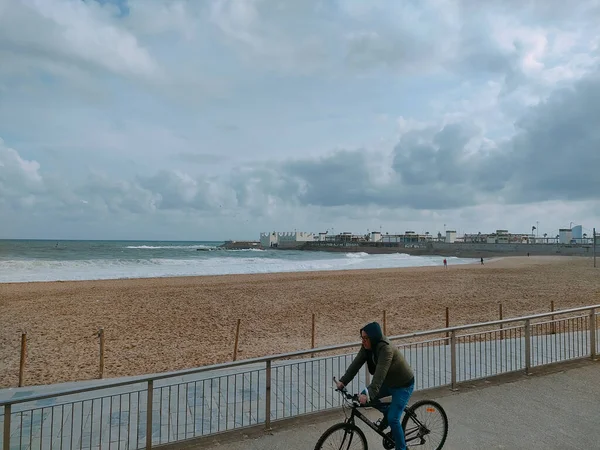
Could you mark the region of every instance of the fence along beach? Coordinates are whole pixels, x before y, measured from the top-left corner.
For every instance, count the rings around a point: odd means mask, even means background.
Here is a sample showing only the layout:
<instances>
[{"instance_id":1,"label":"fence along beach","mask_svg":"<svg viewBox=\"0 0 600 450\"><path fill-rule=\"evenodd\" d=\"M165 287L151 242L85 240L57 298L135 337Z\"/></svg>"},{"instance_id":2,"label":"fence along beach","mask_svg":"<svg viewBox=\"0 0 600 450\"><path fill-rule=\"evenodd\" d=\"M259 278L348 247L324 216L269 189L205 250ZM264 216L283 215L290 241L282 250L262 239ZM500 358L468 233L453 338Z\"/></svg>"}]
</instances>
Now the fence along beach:
<instances>
[{"instance_id":1,"label":"fence along beach","mask_svg":"<svg viewBox=\"0 0 600 450\"><path fill-rule=\"evenodd\" d=\"M578 257L509 257L486 261L485 265L451 265L445 271L442 266L346 271L309 272L142 279L0 284L0 306L3 312L3 326L0 330L0 387L18 386L21 361L22 332L27 332L27 355L24 367L24 386L99 378L99 329L103 329L104 377L135 375L181 369L232 360L238 318L240 323L236 360L312 348L312 315L315 315L315 346L321 346L356 341L360 327L370 320L382 320L385 309L388 335L445 327L448 306L451 326L497 319L501 302L504 318L549 311L551 301L559 309L592 304L600 291L600 278L590 259Z\"/></svg>"}]
</instances>

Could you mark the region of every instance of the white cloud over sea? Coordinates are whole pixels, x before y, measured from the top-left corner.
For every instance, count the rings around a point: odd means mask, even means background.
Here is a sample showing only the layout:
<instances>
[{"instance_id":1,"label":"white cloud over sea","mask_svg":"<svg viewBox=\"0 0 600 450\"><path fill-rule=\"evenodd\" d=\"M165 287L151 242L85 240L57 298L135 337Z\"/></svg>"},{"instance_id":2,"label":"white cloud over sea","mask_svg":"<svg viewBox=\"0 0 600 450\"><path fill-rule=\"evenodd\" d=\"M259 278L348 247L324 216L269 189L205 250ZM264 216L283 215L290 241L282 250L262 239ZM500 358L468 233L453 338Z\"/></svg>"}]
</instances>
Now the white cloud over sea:
<instances>
[{"instance_id":1,"label":"white cloud over sea","mask_svg":"<svg viewBox=\"0 0 600 450\"><path fill-rule=\"evenodd\" d=\"M386 232L441 231L444 226L464 232L488 232L500 227L524 233L539 221L540 231L552 235L571 222L600 227L600 37L600 0L574 2L435 0L397 2L390 0L0 0L0 238L197 239L258 238L260 230L361 231L383 228Z\"/></svg>"}]
</instances>

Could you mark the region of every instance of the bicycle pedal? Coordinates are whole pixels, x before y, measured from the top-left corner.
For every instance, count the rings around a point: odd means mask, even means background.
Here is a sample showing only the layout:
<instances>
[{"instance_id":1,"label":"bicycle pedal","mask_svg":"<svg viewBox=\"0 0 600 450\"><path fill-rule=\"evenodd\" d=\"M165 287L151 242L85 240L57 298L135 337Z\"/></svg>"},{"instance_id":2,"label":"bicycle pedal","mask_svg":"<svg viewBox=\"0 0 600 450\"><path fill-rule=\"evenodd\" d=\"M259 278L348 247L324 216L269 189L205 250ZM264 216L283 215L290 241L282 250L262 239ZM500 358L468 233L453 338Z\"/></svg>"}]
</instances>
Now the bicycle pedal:
<instances>
[{"instance_id":1,"label":"bicycle pedal","mask_svg":"<svg viewBox=\"0 0 600 450\"><path fill-rule=\"evenodd\" d=\"M392 450L395 448L395 444L393 440L392 432L390 431L385 435L386 437L382 440L382 444L385 450Z\"/></svg>"}]
</instances>

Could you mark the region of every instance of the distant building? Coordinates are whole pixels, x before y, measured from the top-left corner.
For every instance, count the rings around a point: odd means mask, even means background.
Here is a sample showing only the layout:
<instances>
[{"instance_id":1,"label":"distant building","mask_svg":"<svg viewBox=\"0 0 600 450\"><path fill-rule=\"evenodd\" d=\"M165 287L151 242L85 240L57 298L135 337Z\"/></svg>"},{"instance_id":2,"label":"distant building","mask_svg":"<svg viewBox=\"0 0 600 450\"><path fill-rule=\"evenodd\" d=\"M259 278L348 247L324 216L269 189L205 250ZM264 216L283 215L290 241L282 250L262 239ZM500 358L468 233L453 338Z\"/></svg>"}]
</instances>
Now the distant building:
<instances>
[{"instance_id":1,"label":"distant building","mask_svg":"<svg viewBox=\"0 0 600 450\"><path fill-rule=\"evenodd\" d=\"M273 231L274 232L262 233L260 235L260 243L263 248L267 248L276 247L278 242L277 233Z\"/></svg>"},{"instance_id":2,"label":"distant building","mask_svg":"<svg viewBox=\"0 0 600 450\"><path fill-rule=\"evenodd\" d=\"M572 233L572 239L578 240L578 241L583 239L583 229L582 225L577 225L571 229Z\"/></svg>"},{"instance_id":3,"label":"distant building","mask_svg":"<svg viewBox=\"0 0 600 450\"><path fill-rule=\"evenodd\" d=\"M389 244L395 243L398 244L422 244L428 242L432 240L432 236L428 233L424 234L419 234L413 231L405 231L404 234L386 234L381 236L381 242Z\"/></svg>"},{"instance_id":4,"label":"distant building","mask_svg":"<svg viewBox=\"0 0 600 450\"><path fill-rule=\"evenodd\" d=\"M453 243L456 241L456 237L457 233L455 230L447 230L446 233L445 242L448 243Z\"/></svg>"},{"instance_id":5,"label":"distant building","mask_svg":"<svg viewBox=\"0 0 600 450\"><path fill-rule=\"evenodd\" d=\"M313 233L303 232L282 232L260 233L260 243L263 248L296 248L307 242L312 242L319 239L321 234L316 237Z\"/></svg>"},{"instance_id":6,"label":"distant building","mask_svg":"<svg viewBox=\"0 0 600 450\"><path fill-rule=\"evenodd\" d=\"M564 229L559 229L559 243L564 244L570 244L573 237L572 236L572 229L568 228L562 228Z\"/></svg>"},{"instance_id":7,"label":"distant building","mask_svg":"<svg viewBox=\"0 0 600 450\"><path fill-rule=\"evenodd\" d=\"M371 232L370 239L371 242L380 242L382 241L382 237L381 232L376 231L372 231L374 232Z\"/></svg>"}]
</instances>

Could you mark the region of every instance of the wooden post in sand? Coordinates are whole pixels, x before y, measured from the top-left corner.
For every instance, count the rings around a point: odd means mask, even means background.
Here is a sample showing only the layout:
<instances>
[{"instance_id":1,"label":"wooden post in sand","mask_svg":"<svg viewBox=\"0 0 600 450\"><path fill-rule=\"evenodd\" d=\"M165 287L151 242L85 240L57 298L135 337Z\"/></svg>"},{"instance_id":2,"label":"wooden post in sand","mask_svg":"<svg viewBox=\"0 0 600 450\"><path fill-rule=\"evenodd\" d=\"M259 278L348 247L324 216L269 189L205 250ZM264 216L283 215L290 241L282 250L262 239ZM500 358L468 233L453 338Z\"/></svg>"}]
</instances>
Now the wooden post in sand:
<instances>
[{"instance_id":1,"label":"wooden post in sand","mask_svg":"<svg viewBox=\"0 0 600 450\"><path fill-rule=\"evenodd\" d=\"M315 347L315 336L316 324L315 319L315 315L313 312L312 317L312 322L311 341L311 348L314 349Z\"/></svg>"},{"instance_id":2,"label":"wooden post in sand","mask_svg":"<svg viewBox=\"0 0 600 450\"><path fill-rule=\"evenodd\" d=\"M503 320L503 306L501 302L499 305L499 320ZM503 340L504 338L503 328L503 324L500 324L500 339Z\"/></svg>"},{"instance_id":3,"label":"wooden post in sand","mask_svg":"<svg viewBox=\"0 0 600 450\"><path fill-rule=\"evenodd\" d=\"M236 333L235 336L234 350L233 357L233 361L236 361L237 359L238 348L239 336L240 325L241 319L237 319Z\"/></svg>"},{"instance_id":4,"label":"wooden post in sand","mask_svg":"<svg viewBox=\"0 0 600 450\"><path fill-rule=\"evenodd\" d=\"M595 269L597 267L596 260L596 229L594 226L593 231L593 265Z\"/></svg>"},{"instance_id":5,"label":"wooden post in sand","mask_svg":"<svg viewBox=\"0 0 600 450\"><path fill-rule=\"evenodd\" d=\"M386 337L387 335L387 327L386 314L386 310L383 310L383 333Z\"/></svg>"},{"instance_id":6,"label":"wooden post in sand","mask_svg":"<svg viewBox=\"0 0 600 450\"><path fill-rule=\"evenodd\" d=\"M104 349L105 345L104 330L103 328L100 328L98 334L100 342L100 357L99 374L99 378L102 379L104 374Z\"/></svg>"},{"instance_id":7,"label":"wooden post in sand","mask_svg":"<svg viewBox=\"0 0 600 450\"><path fill-rule=\"evenodd\" d=\"M446 307L445 315L446 319L446 328L449 328L450 324L449 317L449 307ZM449 336L450 338L449 332L446 332L446 345L449 345Z\"/></svg>"},{"instance_id":8,"label":"wooden post in sand","mask_svg":"<svg viewBox=\"0 0 600 450\"><path fill-rule=\"evenodd\" d=\"M19 382L18 386L20 387L24 386L24 369L26 357L26 332L23 332L21 338L21 348L20 361L19 378Z\"/></svg>"},{"instance_id":9,"label":"wooden post in sand","mask_svg":"<svg viewBox=\"0 0 600 450\"><path fill-rule=\"evenodd\" d=\"M554 321L555 317L553 314L551 317L552 324L551 322L551 333L554 334L556 333L555 327L555 323ZM554 302L555 301L551 300L551 312L554 312Z\"/></svg>"}]
</instances>

